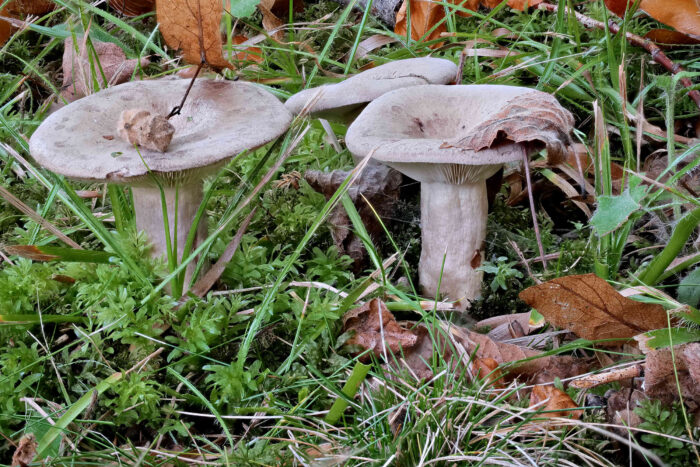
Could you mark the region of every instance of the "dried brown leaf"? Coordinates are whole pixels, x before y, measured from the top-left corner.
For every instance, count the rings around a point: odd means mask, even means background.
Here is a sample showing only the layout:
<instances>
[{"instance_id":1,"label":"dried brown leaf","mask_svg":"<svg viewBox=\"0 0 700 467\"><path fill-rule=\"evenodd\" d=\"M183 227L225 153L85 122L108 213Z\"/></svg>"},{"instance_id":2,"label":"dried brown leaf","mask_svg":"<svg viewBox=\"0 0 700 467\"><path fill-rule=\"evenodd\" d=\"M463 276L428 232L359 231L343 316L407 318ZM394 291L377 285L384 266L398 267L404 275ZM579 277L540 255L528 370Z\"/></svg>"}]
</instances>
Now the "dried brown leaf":
<instances>
[{"instance_id":1,"label":"dried brown leaf","mask_svg":"<svg viewBox=\"0 0 700 467\"><path fill-rule=\"evenodd\" d=\"M667 321L666 312L661 305L641 303L622 296L604 280L592 274L561 277L529 288L520 293L520 298L541 313L547 321L560 328L567 329L582 338L591 340L606 339L626 339L647 331L664 327Z\"/></svg>"},{"instance_id":2,"label":"dried brown leaf","mask_svg":"<svg viewBox=\"0 0 700 467\"><path fill-rule=\"evenodd\" d=\"M658 21L674 28L680 32L696 38L700 39L700 6L696 0L641 0L639 4L639 9ZM605 0L605 3L609 10L621 17L625 15L625 10L634 4L634 0Z\"/></svg>"},{"instance_id":3,"label":"dried brown leaf","mask_svg":"<svg viewBox=\"0 0 700 467\"><path fill-rule=\"evenodd\" d=\"M347 193L355 205L369 235L374 239L378 239L385 232L382 224L377 218L383 219L384 225L388 223L399 195L399 190L403 179L399 172L380 164L372 164L367 166L349 189ZM332 211L327 221L330 226L331 234L337 247L342 253L347 254L354 260L354 268L357 272L363 268L366 255L366 251L361 239L351 231L351 223L346 211L341 205ZM332 172L308 171L303 175L305 179L313 189L323 194L327 200L331 198L351 172L337 170Z\"/></svg>"},{"instance_id":4,"label":"dried brown leaf","mask_svg":"<svg viewBox=\"0 0 700 467\"><path fill-rule=\"evenodd\" d=\"M64 49L62 66L63 70L63 82L61 95L70 102L95 92L93 76L97 79L101 87L123 83L129 80L137 66L147 66L150 62L149 58L135 59L127 59L122 49L114 43L99 42L93 40L92 44L96 57L91 53L83 40L79 40L77 52L72 38L67 38L64 43ZM93 67L88 53L92 56ZM96 66L99 61L99 68Z\"/></svg>"},{"instance_id":5,"label":"dried brown leaf","mask_svg":"<svg viewBox=\"0 0 700 467\"><path fill-rule=\"evenodd\" d=\"M41 15L47 13L55 8L54 2L50 0L11 0L2 8L0 8L0 17L19 18L28 15ZM4 44L10 37L14 30L13 26L7 21L0 18L0 45ZM4 1L0 1L0 5L4 4Z\"/></svg>"},{"instance_id":6,"label":"dried brown leaf","mask_svg":"<svg viewBox=\"0 0 700 467\"><path fill-rule=\"evenodd\" d=\"M573 127L574 119L570 112L563 108L555 98L549 94L538 92L531 92L514 98L507 102L501 110L472 130L470 135L451 145L477 151L508 141L519 143L529 143L536 147L541 146L546 147L550 164L560 163L572 149L572 141L569 135Z\"/></svg>"},{"instance_id":7,"label":"dried brown leaf","mask_svg":"<svg viewBox=\"0 0 700 467\"><path fill-rule=\"evenodd\" d=\"M131 17L139 16L150 12L154 10L156 6L155 4L155 0L110 0L109 5L111 8L123 15Z\"/></svg>"},{"instance_id":8,"label":"dried brown leaf","mask_svg":"<svg viewBox=\"0 0 700 467\"><path fill-rule=\"evenodd\" d=\"M440 38L442 33L447 31L446 22L442 21L445 17L444 6L431 0L405 0L397 14L394 32L399 35L406 36L407 32L407 6L410 1L411 27L411 39L415 40L430 41ZM442 45L442 43L435 43L429 47L436 48ZM441 21L443 22L433 30L432 28Z\"/></svg>"},{"instance_id":9,"label":"dried brown leaf","mask_svg":"<svg viewBox=\"0 0 700 467\"><path fill-rule=\"evenodd\" d=\"M262 63L264 60L262 49L249 45L240 45L243 44L250 39L243 35L236 35L232 40L236 51L233 59L240 62L251 61L251 62Z\"/></svg>"},{"instance_id":10,"label":"dried brown leaf","mask_svg":"<svg viewBox=\"0 0 700 467\"><path fill-rule=\"evenodd\" d=\"M691 45L700 44L700 37L693 37L674 30L664 29L652 29L645 34L644 38L648 39L658 44L669 45Z\"/></svg>"},{"instance_id":11,"label":"dried brown leaf","mask_svg":"<svg viewBox=\"0 0 700 467\"><path fill-rule=\"evenodd\" d=\"M644 392L648 397L660 400L665 403L669 403L679 399L679 385L683 396L684 403L693 411L700 408L700 343L691 343L674 346L672 354L670 347L656 350L646 349Z\"/></svg>"},{"instance_id":12,"label":"dried brown leaf","mask_svg":"<svg viewBox=\"0 0 700 467\"><path fill-rule=\"evenodd\" d=\"M35 261L53 261L61 258L55 255L47 254L41 251L37 246L33 245L14 245L12 246L5 246L4 249L7 253L11 255L15 255Z\"/></svg>"},{"instance_id":13,"label":"dried brown leaf","mask_svg":"<svg viewBox=\"0 0 700 467\"><path fill-rule=\"evenodd\" d=\"M579 406L565 392L551 385L537 385L533 387L530 398L530 407L538 405L537 410L542 410L547 412L540 414L545 417L570 417L574 419L579 419L583 414L583 410L573 410Z\"/></svg>"},{"instance_id":14,"label":"dried brown leaf","mask_svg":"<svg viewBox=\"0 0 700 467\"><path fill-rule=\"evenodd\" d=\"M36 455L36 452L38 445L34 434L28 433L21 438L12 458L11 465L13 467L25 467L29 465Z\"/></svg>"},{"instance_id":15,"label":"dried brown leaf","mask_svg":"<svg viewBox=\"0 0 700 467\"><path fill-rule=\"evenodd\" d=\"M399 326L393 315L380 299L373 299L358 308L348 311L343 318L343 328L345 332L354 331L354 335L347 341L347 345L358 346L364 350L370 350L378 357L382 357L385 352L399 353L401 349L407 349L414 346L418 341L418 335L413 331ZM370 359L367 354L362 358L365 362Z\"/></svg>"},{"instance_id":16,"label":"dried brown leaf","mask_svg":"<svg viewBox=\"0 0 700 467\"><path fill-rule=\"evenodd\" d=\"M220 26L223 13L223 5L221 0L156 0L156 10L161 32L166 43L174 49L182 50L184 62L198 66L202 60L213 69L231 68L231 64L224 59L223 54Z\"/></svg>"},{"instance_id":17,"label":"dried brown leaf","mask_svg":"<svg viewBox=\"0 0 700 467\"><path fill-rule=\"evenodd\" d=\"M175 129L168 121L166 117L161 115L152 115L149 111L142 109L126 109L121 114L119 118L117 130L120 137L126 142L159 152L165 152L174 135Z\"/></svg>"}]
</instances>

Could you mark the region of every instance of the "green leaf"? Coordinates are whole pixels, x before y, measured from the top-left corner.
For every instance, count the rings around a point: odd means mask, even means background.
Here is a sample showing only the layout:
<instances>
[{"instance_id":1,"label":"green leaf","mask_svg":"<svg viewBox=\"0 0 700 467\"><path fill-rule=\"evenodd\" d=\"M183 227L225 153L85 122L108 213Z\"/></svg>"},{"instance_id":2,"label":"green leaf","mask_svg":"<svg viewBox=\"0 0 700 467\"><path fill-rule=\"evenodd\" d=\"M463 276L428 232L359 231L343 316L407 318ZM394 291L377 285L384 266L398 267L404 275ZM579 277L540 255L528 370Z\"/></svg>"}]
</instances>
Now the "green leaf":
<instances>
[{"instance_id":1,"label":"green leaf","mask_svg":"<svg viewBox=\"0 0 700 467\"><path fill-rule=\"evenodd\" d=\"M44 458L58 436L62 434L67 428L92 402L94 394L100 395L123 377L123 373L117 372L98 383L96 387L86 393L61 416L39 441L37 451L37 459Z\"/></svg>"},{"instance_id":2,"label":"green leaf","mask_svg":"<svg viewBox=\"0 0 700 467\"><path fill-rule=\"evenodd\" d=\"M229 11L231 15L237 18L246 18L252 16L255 12L256 8L260 1L261 0L229 0Z\"/></svg>"},{"instance_id":3,"label":"green leaf","mask_svg":"<svg viewBox=\"0 0 700 467\"><path fill-rule=\"evenodd\" d=\"M692 342L700 341L700 329L694 328L667 328L665 329L660 329L649 332L645 334L652 339L646 342L648 346L653 349L657 349Z\"/></svg>"},{"instance_id":4,"label":"green leaf","mask_svg":"<svg viewBox=\"0 0 700 467\"><path fill-rule=\"evenodd\" d=\"M603 236L615 230L629 219L631 215L641 208L640 202L646 193L646 188L638 186L631 186L618 196L606 195L602 195L598 197L598 206L590 221L598 236Z\"/></svg>"},{"instance_id":5,"label":"green leaf","mask_svg":"<svg viewBox=\"0 0 700 467\"><path fill-rule=\"evenodd\" d=\"M692 307L697 308L700 303L700 266L689 273L679 284L677 297L679 302L692 306Z\"/></svg>"}]
</instances>

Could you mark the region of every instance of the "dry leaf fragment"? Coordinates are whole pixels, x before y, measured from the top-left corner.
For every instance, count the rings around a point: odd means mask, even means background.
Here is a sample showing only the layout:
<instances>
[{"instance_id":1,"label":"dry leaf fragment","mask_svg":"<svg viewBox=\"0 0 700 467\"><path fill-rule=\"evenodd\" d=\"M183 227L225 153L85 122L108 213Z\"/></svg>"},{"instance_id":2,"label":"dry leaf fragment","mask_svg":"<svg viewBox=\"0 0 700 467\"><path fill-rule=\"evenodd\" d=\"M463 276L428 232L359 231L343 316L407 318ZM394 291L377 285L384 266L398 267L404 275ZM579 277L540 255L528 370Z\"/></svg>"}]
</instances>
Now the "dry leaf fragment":
<instances>
[{"instance_id":1,"label":"dry leaf fragment","mask_svg":"<svg viewBox=\"0 0 700 467\"><path fill-rule=\"evenodd\" d=\"M145 148L161 152L165 152L173 137L175 129L168 121L166 117L159 115L153 115L148 111L140 109L126 109L121 114L119 120L117 129L120 137L131 144L135 144Z\"/></svg>"},{"instance_id":2,"label":"dry leaf fragment","mask_svg":"<svg viewBox=\"0 0 700 467\"><path fill-rule=\"evenodd\" d=\"M668 25L683 33L695 38L700 39L700 7L696 0L641 0L638 8L660 22ZM634 4L634 0L605 0L605 3L609 10L622 18L625 14L625 10Z\"/></svg>"},{"instance_id":3,"label":"dry leaf fragment","mask_svg":"<svg viewBox=\"0 0 700 467\"><path fill-rule=\"evenodd\" d=\"M476 151L491 147L505 141L511 141L517 143L532 143L535 147L540 146L546 147L550 164L560 163L572 149L573 143L569 135L570 131L574 124L574 119L570 112L563 108L553 96L540 92L533 92L520 95L507 102L501 110L473 129L468 136L451 145L451 147L460 147Z\"/></svg>"},{"instance_id":4,"label":"dry leaf fragment","mask_svg":"<svg viewBox=\"0 0 700 467\"><path fill-rule=\"evenodd\" d=\"M0 8L0 17L15 18L19 18L28 15L42 15L54 9L55 5L53 1L49 0L11 0L2 8ZM0 18L0 45L4 44L10 37L14 29L10 22ZM4 1L0 1L0 5L4 4Z\"/></svg>"},{"instance_id":5,"label":"dry leaf fragment","mask_svg":"<svg viewBox=\"0 0 700 467\"><path fill-rule=\"evenodd\" d=\"M234 49L236 50L233 59L236 61L244 62L249 61L260 63L264 61L262 49L249 45L242 45L250 39L243 35L238 35L233 38Z\"/></svg>"},{"instance_id":6,"label":"dry leaf fragment","mask_svg":"<svg viewBox=\"0 0 700 467\"><path fill-rule=\"evenodd\" d=\"M608 339L626 339L647 331L665 327L667 322L666 312L661 305L641 303L622 296L604 280L593 274L584 274L558 278L529 288L521 292L519 297L543 315L547 321L560 328L567 329L582 338L591 340Z\"/></svg>"},{"instance_id":7,"label":"dry leaf fragment","mask_svg":"<svg viewBox=\"0 0 700 467\"><path fill-rule=\"evenodd\" d=\"M406 36L407 32L407 6L410 1L411 27L411 39L418 41L431 41L440 37L442 33L446 31L445 13L443 5L430 0L405 0L397 14L394 32L399 35ZM442 45L442 43L435 43L429 47L436 48ZM439 26L432 28L441 21Z\"/></svg>"},{"instance_id":8,"label":"dry leaf fragment","mask_svg":"<svg viewBox=\"0 0 700 467\"><path fill-rule=\"evenodd\" d=\"M475 375L476 378L485 378L488 384L498 388L504 386L502 382L503 374L498 368L499 364L495 359L486 357L487 358L474 358L473 365L476 370Z\"/></svg>"},{"instance_id":9,"label":"dry leaf fragment","mask_svg":"<svg viewBox=\"0 0 700 467\"><path fill-rule=\"evenodd\" d=\"M131 17L139 16L145 14L154 10L156 6L155 4L155 0L109 0L109 6L123 15Z\"/></svg>"},{"instance_id":10,"label":"dry leaf fragment","mask_svg":"<svg viewBox=\"0 0 700 467\"><path fill-rule=\"evenodd\" d=\"M223 57L223 46L221 38L220 25L223 12L223 5L221 0L156 0L156 10L161 32L166 43L174 49L182 50L184 62L198 66L203 59L206 64L215 69L231 68L231 64Z\"/></svg>"},{"instance_id":11,"label":"dry leaf fragment","mask_svg":"<svg viewBox=\"0 0 700 467\"><path fill-rule=\"evenodd\" d=\"M63 70L63 82L61 96L70 102L95 92L93 76L102 87L123 83L129 80L137 66L146 67L150 62L149 58L133 59L127 60L125 53L117 44L104 42L92 41L93 48L97 56L92 58L92 65L84 39L79 41L77 53L72 38L67 38L64 43L64 49L62 66ZM103 72L107 83L103 82ZM99 68L96 66L99 61Z\"/></svg>"},{"instance_id":12,"label":"dry leaf fragment","mask_svg":"<svg viewBox=\"0 0 700 467\"><path fill-rule=\"evenodd\" d=\"M538 405L537 409L545 412L540 415L547 417L569 417L575 419L580 419L583 414L583 410L573 410L579 406L565 392L551 385L537 385L533 387L530 398L530 407Z\"/></svg>"},{"instance_id":13,"label":"dry leaf fragment","mask_svg":"<svg viewBox=\"0 0 700 467\"><path fill-rule=\"evenodd\" d=\"M670 348L646 351L644 390L646 395L651 398L658 399L667 404L679 399L678 388L679 384L682 394L684 403L693 411L700 409L700 343L690 343L673 347L673 356ZM676 374L678 378L678 386L676 380ZM644 350L645 346L640 346Z\"/></svg>"},{"instance_id":14,"label":"dry leaf fragment","mask_svg":"<svg viewBox=\"0 0 700 467\"><path fill-rule=\"evenodd\" d=\"M61 258L59 256L53 255L42 252L36 245L11 245L4 247L5 252L11 255L15 255L35 261L53 261Z\"/></svg>"},{"instance_id":15,"label":"dry leaf fragment","mask_svg":"<svg viewBox=\"0 0 700 467\"><path fill-rule=\"evenodd\" d=\"M399 172L381 164L367 165L356 181L354 185L349 188L348 195L355 205L368 233L374 240L382 235L384 231L382 224L377 218L383 219L385 226L392 214L394 206L399 196L399 190L403 179ZM342 206L338 206L331 214L327 221L331 228L331 234L340 252L347 254L355 261L354 270L360 270L363 266L366 252L361 239L351 231L351 223L346 211ZM350 174L350 172L336 170L331 172L307 171L304 175L305 179L313 189L323 194L327 200L331 198Z\"/></svg>"},{"instance_id":16,"label":"dry leaf fragment","mask_svg":"<svg viewBox=\"0 0 700 467\"><path fill-rule=\"evenodd\" d=\"M348 311L343 318L343 325L344 331L354 331L355 335L347 341L347 345L355 345L371 351L378 357L384 356L384 352L399 353L401 349L407 349L414 346L418 340L416 333L399 325L392 314L381 300L375 298L360 307ZM368 361L370 355L365 355L361 360Z\"/></svg>"},{"instance_id":17,"label":"dry leaf fragment","mask_svg":"<svg viewBox=\"0 0 700 467\"><path fill-rule=\"evenodd\" d=\"M38 446L35 435L32 433L27 433L21 438L15 451L10 465L13 467L25 467L29 465L36 455L36 451Z\"/></svg>"}]
</instances>

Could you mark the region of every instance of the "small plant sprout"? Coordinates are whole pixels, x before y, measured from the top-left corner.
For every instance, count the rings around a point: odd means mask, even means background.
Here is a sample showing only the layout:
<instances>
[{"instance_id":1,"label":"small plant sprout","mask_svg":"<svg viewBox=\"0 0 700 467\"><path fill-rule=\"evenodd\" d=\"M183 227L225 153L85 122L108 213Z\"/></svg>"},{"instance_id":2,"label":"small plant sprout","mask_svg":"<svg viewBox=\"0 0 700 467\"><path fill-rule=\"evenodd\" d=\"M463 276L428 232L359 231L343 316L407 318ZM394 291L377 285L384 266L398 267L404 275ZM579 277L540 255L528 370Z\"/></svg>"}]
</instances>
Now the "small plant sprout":
<instances>
[{"instance_id":1,"label":"small plant sprout","mask_svg":"<svg viewBox=\"0 0 700 467\"><path fill-rule=\"evenodd\" d=\"M374 151L374 160L384 163L421 182L421 205L422 249L419 267L419 279L423 292L431 296L445 295L463 310L480 294L483 271L478 269L483 260L483 244L486 232L487 208L486 179L492 175L506 162L523 160L529 153L546 147L551 160L561 158L570 144L569 134L573 126L573 117L551 95L526 88L496 85L443 86L426 85L400 89L386 94L371 103L351 126L346 136L348 147L355 157L364 157Z\"/></svg>"},{"instance_id":2,"label":"small plant sprout","mask_svg":"<svg viewBox=\"0 0 700 467\"><path fill-rule=\"evenodd\" d=\"M495 292L500 288L507 291L510 278L522 278L523 274L513 267L516 263L515 261L507 262L508 258L504 256L500 256L493 262L485 261L480 267L476 268L478 271L482 271L488 274L493 274L494 276L490 284L491 290Z\"/></svg>"},{"instance_id":3,"label":"small plant sprout","mask_svg":"<svg viewBox=\"0 0 700 467\"><path fill-rule=\"evenodd\" d=\"M166 153L135 146L116 136L120 116L126 109L139 108L156 115L166 115L188 86L188 81L137 81L113 87L74 102L48 117L36 131L30 141L31 154L40 164L56 173L77 180L129 185L132 189L137 230L144 230L153 245L151 253L155 257L167 256L172 270L180 258L186 258L206 236L206 219L200 206L203 199L203 180L240 152L260 147L285 132L291 121L291 115L275 97L256 86L246 83L201 79L191 90L190 97L180 114L169 119L175 131ZM192 262L186 269L184 280L185 292L195 266ZM172 290L176 294L183 290Z\"/></svg>"}]
</instances>

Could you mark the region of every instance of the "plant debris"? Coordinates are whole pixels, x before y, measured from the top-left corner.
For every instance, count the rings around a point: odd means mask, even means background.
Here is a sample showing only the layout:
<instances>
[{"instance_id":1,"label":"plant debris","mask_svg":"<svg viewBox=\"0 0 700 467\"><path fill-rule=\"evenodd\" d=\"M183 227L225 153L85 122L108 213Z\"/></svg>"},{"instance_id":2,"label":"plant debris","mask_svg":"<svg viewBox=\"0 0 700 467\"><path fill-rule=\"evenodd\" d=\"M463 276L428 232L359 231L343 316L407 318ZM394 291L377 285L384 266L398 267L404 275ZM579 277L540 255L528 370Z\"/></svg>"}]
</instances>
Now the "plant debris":
<instances>
[{"instance_id":1,"label":"plant debris","mask_svg":"<svg viewBox=\"0 0 700 467\"><path fill-rule=\"evenodd\" d=\"M120 137L127 142L131 144L135 144L142 147L160 152L166 151L175 133L175 128L168 121L166 117L159 115L152 115L148 110L134 109L127 109L122 112L119 119L117 130Z\"/></svg>"}]
</instances>

